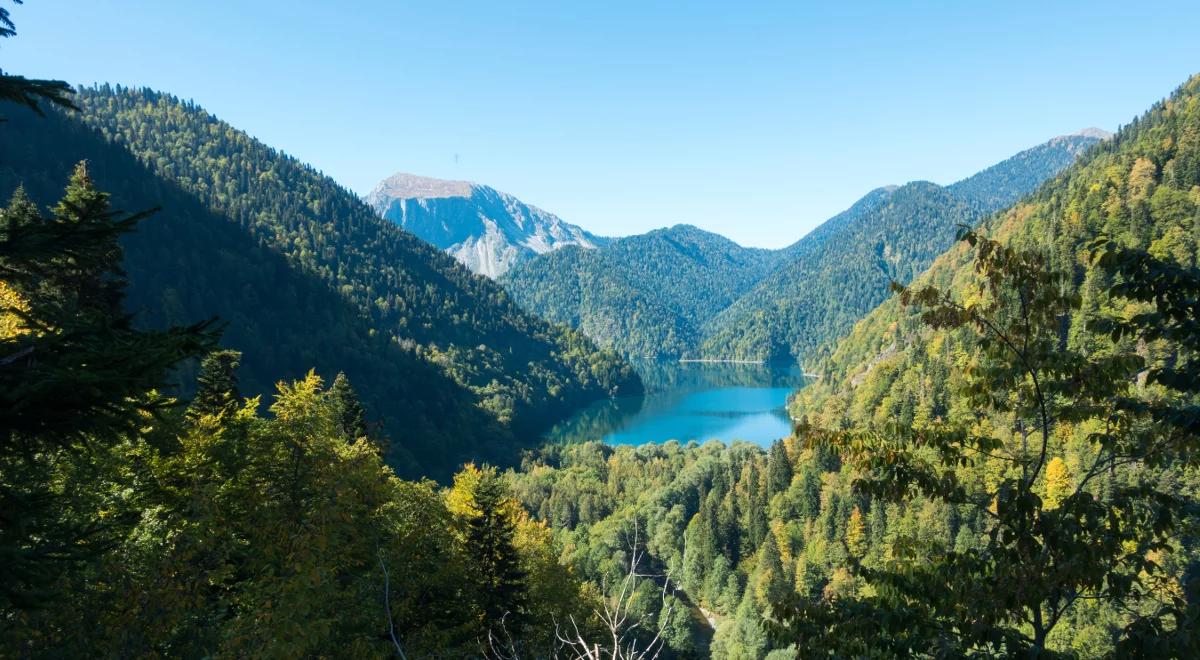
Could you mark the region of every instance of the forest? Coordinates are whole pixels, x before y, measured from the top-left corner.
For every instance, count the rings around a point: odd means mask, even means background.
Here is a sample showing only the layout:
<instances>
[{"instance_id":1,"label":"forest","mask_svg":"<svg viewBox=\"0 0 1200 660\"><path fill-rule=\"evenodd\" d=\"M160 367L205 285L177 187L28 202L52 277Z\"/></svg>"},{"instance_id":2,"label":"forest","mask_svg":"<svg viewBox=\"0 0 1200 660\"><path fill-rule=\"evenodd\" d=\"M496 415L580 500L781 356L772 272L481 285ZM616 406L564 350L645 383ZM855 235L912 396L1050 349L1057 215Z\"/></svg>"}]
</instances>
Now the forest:
<instances>
[{"instance_id":1,"label":"forest","mask_svg":"<svg viewBox=\"0 0 1200 660\"><path fill-rule=\"evenodd\" d=\"M1023 197L1041 179L986 171L960 194L926 183L875 192L855 214L892 222L909 257L891 268L890 296L815 356L818 379L791 397L794 433L764 449L747 443L537 444L535 428L555 409L643 388L625 360L569 328L524 312L503 289L380 218L330 179L169 94L115 87L82 88L0 71L0 181L11 193L0 213L0 651L4 657L770 658L811 657L1200 657L1200 516L1200 75ZM738 275L738 286L660 287L683 316L734 296L767 261L686 227L660 232L649 247L669 265L677 254ZM938 219L927 235L900 232L905 216ZM7 6L0 4L0 39L16 34ZM639 272L650 285L666 272Z\"/></svg>"},{"instance_id":2,"label":"forest","mask_svg":"<svg viewBox=\"0 0 1200 660\"><path fill-rule=\"evenodd\" d=\"M957 225L973 224L1043 186L1099 140L1087 135L1059 136L1043 144L1021 152L970 177L944 187L928 182L912 182L894 189L875 190L844 213L836 216L787 249L788 261L710 322L701 354L800 362L809 365L818 360L863 316L887 299L889 282L908 283L951 245Z\"/></svg>"},{"instance_id":3,"label":"forest","mask_svg":"<svg viewBox=\"0 0 1200 660\"><path fill-rule=\"evenodd\" d=\"M621 238L597 250L569 248L547 253L517 266L500 281L519 303L545 318L575 327L604 347L632 357L676 358L695 355L705 321L732 303L777 264L778 255L769 251L742 247L724 238L684 224L636 236Z\"/></svg>"}]
</instances>

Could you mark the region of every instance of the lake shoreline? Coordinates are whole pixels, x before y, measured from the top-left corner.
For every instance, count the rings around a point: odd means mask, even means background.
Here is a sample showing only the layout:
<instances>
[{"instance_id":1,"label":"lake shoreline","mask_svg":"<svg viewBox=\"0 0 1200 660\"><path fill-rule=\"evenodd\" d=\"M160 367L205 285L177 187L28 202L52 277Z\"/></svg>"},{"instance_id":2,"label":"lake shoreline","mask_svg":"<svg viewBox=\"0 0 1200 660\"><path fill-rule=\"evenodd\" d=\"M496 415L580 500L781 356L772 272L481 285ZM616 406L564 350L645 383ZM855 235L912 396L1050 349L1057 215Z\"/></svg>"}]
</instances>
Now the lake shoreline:
<instances>
[{"instance_id":1,"label":"lake shoreline","mask_svg":"<svg viewBox=\"0 0 1200 660\"><path fill-rule=\"evenodd\" d=\"M691 359L630 360L646 387L643 395L607 399L581 408L576 414L564 419L543 435L543 439L555 445L600 440L610 445L638 445L675 440L682 443L715 439L728 443L740 440L765 448L778 439L790 435L795 422L787 414L787 401L811 380L803 376L798 365L783 366L743 360Z\"/></svg>"}]
</instances>

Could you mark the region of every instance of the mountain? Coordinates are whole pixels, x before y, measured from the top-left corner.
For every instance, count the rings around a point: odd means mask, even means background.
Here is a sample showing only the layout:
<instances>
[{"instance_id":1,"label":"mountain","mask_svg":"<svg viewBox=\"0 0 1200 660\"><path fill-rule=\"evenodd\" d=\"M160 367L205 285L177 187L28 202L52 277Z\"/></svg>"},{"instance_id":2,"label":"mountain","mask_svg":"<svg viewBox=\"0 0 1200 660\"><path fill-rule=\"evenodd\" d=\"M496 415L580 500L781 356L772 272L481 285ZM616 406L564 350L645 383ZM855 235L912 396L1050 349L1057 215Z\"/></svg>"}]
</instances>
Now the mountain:
<instances>
[{"instance_id":1,"label":"mountain","mask_svg":"<svg viewBox=\"0 0 1200 660\"><path fill-rule=\"evenodd\" d=\"M808 360L814 351L846 333L859 318L886 299L890 281L908 282L952 244L958 226L976 224L984 217L1013 203L1056 175L1099 139L1086 135L1061 136L1016 155L948 187L922 181L872 191L844 213L839 214L784 251L783 264L707 325L700 354L712 358L769 360L777 361Z\"/></svg>"},{"instance_id":2,"label":"mountain","mask_svg":"<svg viewBox=\"0 0 1200 660\"><path fill-rule=\"evenodd\" d=\"M895 296L871 312L813 368L821 377L796 395L791 413L816 428L841 430L868 455L887 457L867 467L851 458L817 483L853 483L875 496L871 534L915 551L911 562L897 564L906 585L930 585L930 575L964 575L980 588L964 588L962 578L937 579L937 588L967 599L998 591L995 602L962 603L969 619L985 608L1037 601L1058 612L1050 648L1059 653L1104 658L1137 646L1147 612L1169 612L1149 625L1182 615L1157 608L1158 591L1148 589L1113 597L1106 586L1148 578L1182 594L1195 566L1196 548L1189 532L1196 525L1195 414L1196 267L1200 260L1200 76L1196 76L1034 194L980 225L980 250L959 242L914 281L911 291L932 287L907 308ZM1146 573L1128 556L1155 542L1164 548ZM1004 562L1037 563L1052 546L1061 557L1027 573L1003 568ZM1106 579L1082 583L1066 564L1083 565ZM918 512L920 539L902 529L904 512ZM1015 514L1037 522L1034 530L1007 531ZM980 573L942 568L955 561L989 567ZM1118 251L1098 259L1095 250L1101 236ZM994 576L1019 573L1032 576L1020 586ZM994 619L1014 628L1025 625L1020 616L998 616ZM1116 529L1139 541L1111 542ZM874 612L870 620L898 620ZM1019 544L1034 551L1004 551ZM932 570L909 567L928 561ZM902 586L897 599L912 598ZM1138 520L1126 511L1148 512Z\"/></svg>"},{"instance_id":3,"label":"mountain","mask_svg":"<svg viewBox=\"0 0 1200 660\"><path fill-rule=\"evenodd\" d=\"M519 303L543 317L576 327L602 346L632 356L791 361L843 335L853 323L885 298L890 280L909 281L950 245L959 224L972 224L1036 188L1101 139L1090 134L1058 137L948 187L922 181L876 189L789 247L776 251L742 247L722 237L685 225L620 239L596 250L563 249L522 262L500 280Z\"/></svg>"},{"instance_id":4,"label":"mountain","mask_svg":"<svg viewBox=\"0 0 1200 660\"><path fill-rule=\"evenodd\" d=\"M968 205L945 188L929 182L914 182L898 187L877 189L785 251L791 258L710 322L700 353L710 358L785 361L836 336L882 300L892 279L907 281L951 243L956 225L973 223L977 216Z\"/></svg>"},{"instance_id":5,"label":"mountain","mask_svg":"<svg viewBox=\"0 0 1200 660\"><path fill-rule=\"evenodd\" d=\"M381 216L449 253L472 271L494 279L509 271L513 265L534 256L572 245L595 249L606 241L564 221L556 216L489 187L461 181L449 181L398 173L380 182L366 198L367 203Z\"/></svg>"},{"instance_id":6,"label":"mountain","mask_svg":"<svg viewBox=\"0 0 1200 660\"><path fill-rule=\"evenodd\" d=\"M602 347L614 349L626 355L680 357L688 354L699 341L703 323L735 300L774 266L776 254L768 250L743 247L721 236L685 224L616 240L599 250L587 250L574 247L545 254L517 266L500 281L520 304L546 318L578 328Z\"/></svg>"},{"instance_id":7,"label":"mountain","mask_svg":"<svg viewBox=\"0 0 1200 660\"><path fill-rule=\"evenodd\" d=\"M956 194L982 213L991 213L1009 206L1036 188L1053 175L1071 164L1088 148L1097 142L1110 139L1112 134L1097 128L1087 128L1070 135L1056 137L1045 143L1022 152L948 187Z\"/></svg>"},{"instance_id":8,"label":"mountain","mask_svg":"<svg viewBox=\"0 0 1200 660\"><path fill-rule=\"evenodd\" d=\"M275 380L300 376L312 367L328 377L343 369L359 392L372 419L381 423L394 441L390 462L404 473L442 476L466 459L510 460L524 440L569 408L597 398L641 390L629 366L613 354L601 352L581 334L530 316L492 281L469 272L450 257L377 215L353 194L306 165L255 140L189 102L152 91L106 87L81 90L75 98L83 111L38 119L30 113L13 113L0 133L0 194L8 195L20 184L42 205L58 197L75 162L85 159L98 186L112 192L117 207L134 210L160 206L163 210L127 239L125 265L132 283L127 306L138 322L152 327L219 316L227 323L223 343L244 352L242 375L246 394L269 393Z\"/></svg>"},{"instance_id":9,"label":"mountain","mask_svg":"<svg viewBox=\"0 0 1200 660\"><path fill-rule=\"evenodd\" d=\"M1084 322L1109 303L1105 294L1108 279L1087 260L1087 245L1097 236L1105 233L1128 247L1144 249L1157 256L1174 258L1187 267L1200 263L1200 127L1200 77L1195 77L1168 99L1083 156L1077 163L1031 196L983 224L984 234L1020 249L1035 249L1045 254L1050 267L1070 274L1083 303L1072 318L1064 319L1063 337L1073 346L1085 340ZM830 354L810 364L821 378L799 393L794 413L808 416L823 426L864 425L885 417L905 423L922 414L918 407L934 405L933 415L945 414L947 379L956 357L975 354L960 332L932 331L919 320L917 311L904 309L896 298L889 298L859 321ZM961 242L939 257L914 282L914 286L934 285L963 296L977 280L970 252ZM927 374L923 382L914 381L911 374Z\"/></svg>"}]
</instances>

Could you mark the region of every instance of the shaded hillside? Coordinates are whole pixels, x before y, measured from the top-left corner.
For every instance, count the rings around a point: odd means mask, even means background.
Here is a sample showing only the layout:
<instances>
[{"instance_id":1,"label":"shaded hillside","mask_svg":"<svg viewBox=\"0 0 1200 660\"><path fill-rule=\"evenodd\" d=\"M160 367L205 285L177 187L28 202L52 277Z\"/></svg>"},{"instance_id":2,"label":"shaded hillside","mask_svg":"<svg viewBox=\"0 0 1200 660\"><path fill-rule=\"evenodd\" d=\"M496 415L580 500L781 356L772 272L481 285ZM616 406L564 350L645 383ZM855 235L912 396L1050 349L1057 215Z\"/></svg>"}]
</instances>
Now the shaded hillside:
<instances>
[{"instance_id":1,"label":"shaded hillside","mask_svg":"<svg viewBox=\"0 0 1200 660\"><path fill-rule=\"evenodd\" d=\"M219 315L227 321L226 343L245 352L245 376L249 392L267 392L274 380L316 367L326 373L343 368L360 390L373 418L385 421L397 447L395 462L405 469L441 474L466 457L499 457L514 448L513 430L528 434L571 405L637 387L636 377L618 357L600 352L579 333L552 326L521 311L501 289L485 279L471 274L443 253L378 218L362 202L321 174L255 141L190 104L154 92L104 89L86 90L78 96L83 113L51 116L34 129L19 115L0 133L4 195L22 181L40 203L55 198L74 162L89 158L96 178L126 208L164 207L164 213L129 239L127 265L134 282L130 303L146 323L159 324Z\"/></svg>"}]
</instances>

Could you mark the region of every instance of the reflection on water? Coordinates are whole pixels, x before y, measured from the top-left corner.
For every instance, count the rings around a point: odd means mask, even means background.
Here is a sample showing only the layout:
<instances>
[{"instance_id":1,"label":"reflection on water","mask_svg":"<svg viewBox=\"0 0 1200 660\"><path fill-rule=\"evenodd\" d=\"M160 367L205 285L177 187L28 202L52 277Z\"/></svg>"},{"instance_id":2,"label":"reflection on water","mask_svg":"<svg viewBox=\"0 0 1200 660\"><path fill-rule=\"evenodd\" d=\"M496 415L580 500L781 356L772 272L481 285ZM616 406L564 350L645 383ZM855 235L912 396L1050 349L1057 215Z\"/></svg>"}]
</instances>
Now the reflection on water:
<instances>
[{"instance_id":1,"label":"reflection on water","mask_svg":"<svg viewBox=\"0 0 1200 660\"><path fill-rule=\"evenodd\" d=\"M646 395L599 401L581 410L549 431L546 437L550 442L577 442L600 439L610 444L640 444L674 439L682 442L715 439L725 441L744 440L765 446L790 433L791 423L785 411L787 397L806 382L798 367L777 367L755 364L691 363L639 360L632 362L645 384Z\"/></svg>"}]
</instances>

